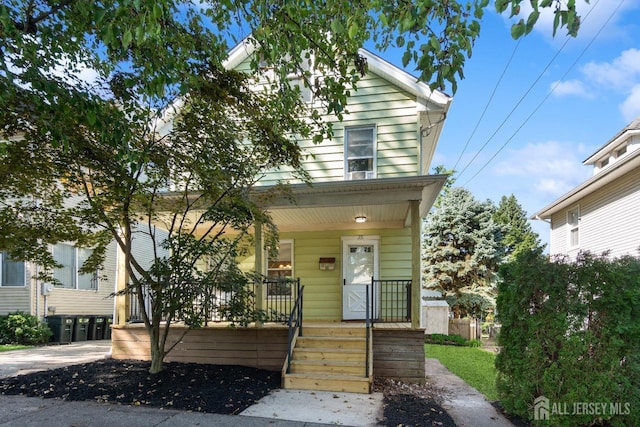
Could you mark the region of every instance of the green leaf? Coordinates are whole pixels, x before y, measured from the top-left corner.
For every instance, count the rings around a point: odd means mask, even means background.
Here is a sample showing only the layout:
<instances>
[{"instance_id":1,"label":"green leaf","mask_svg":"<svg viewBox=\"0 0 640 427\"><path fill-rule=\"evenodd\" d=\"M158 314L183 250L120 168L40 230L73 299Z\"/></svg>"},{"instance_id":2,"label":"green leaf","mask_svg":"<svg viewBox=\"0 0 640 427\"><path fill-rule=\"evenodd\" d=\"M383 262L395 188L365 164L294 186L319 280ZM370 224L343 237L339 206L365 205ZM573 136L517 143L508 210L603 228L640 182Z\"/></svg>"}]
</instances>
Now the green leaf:
<instances>
[{"instance_id":1,"label":"green leaf","mask_svg":"<svg viewBox=\"0 0 640 427\"><path fill-rule=\"evenodd\" d=\"M532 11L534 12L531 12L527 20L526 29L526 34L529 34L532 30L540 15L541 14L537 11Z\"/></svg>"},{"instance_id":2,"label":"green leaf","mask_svg":"<svg viewBox=\"0 0 640 427\"><path fill-rule=\"evenodd\" d=\"M122 47L126 49L127 48L129 47L133 39L133 36L130 30L128 28L124 33L122 37Z\"/></svg>"},{"instance_id":3,"label":"green leaf","mask_svg":"<svg viewBox=\"0 0 640 427\"><path fill-rule=\"evenodd\" d=\"M496 11L499 13L501 13L505 11L509 2L509 0L496 0L495 5Z\"/></svg>"},{"instance_id":4,"label":"green leaf","mask_svg":"<svg viewBox=\"0 0 640 427\"><path fill-rule=\"evenodd\" d=\"M96 118L96 113L93 109L89 109L86 114L88 124L91 126L94 126L96 122L97 116Z\"/></svg>"},{"instance_id":5,"label":"green leaf","mask_svg":"<svg viewBox=\"0 0 640 427\"><path fill-rule=\"evenodd\" d=\"M341 20L337 18L333 20L332 19L331 26L332 31L334 34L343 33L344 31L344 27Z\"/></svg>"},{"instance_id":6,"label":"green leaf","mask_svg":"<svg viewBox=\"0 0 640 427\"><path fill-rule=\"evenodd\" d=\"M521 37L525 32L525 27L524 20L521 19L517 24L512 25L511 30L511 34L514 39L517 39Z\"/></svg>"},{"instance_id":7,"label":"green leaf","mask_svg":"<svg viewBox=\"0 0 640 427\"><path fill-rule=\"evenodd\" d=\"M352 21L350 25L348 30L348 34L350 39L355 39L357 35L359 30L359 26L357 22L356 21Z\"/></svg>"}]
</instances>

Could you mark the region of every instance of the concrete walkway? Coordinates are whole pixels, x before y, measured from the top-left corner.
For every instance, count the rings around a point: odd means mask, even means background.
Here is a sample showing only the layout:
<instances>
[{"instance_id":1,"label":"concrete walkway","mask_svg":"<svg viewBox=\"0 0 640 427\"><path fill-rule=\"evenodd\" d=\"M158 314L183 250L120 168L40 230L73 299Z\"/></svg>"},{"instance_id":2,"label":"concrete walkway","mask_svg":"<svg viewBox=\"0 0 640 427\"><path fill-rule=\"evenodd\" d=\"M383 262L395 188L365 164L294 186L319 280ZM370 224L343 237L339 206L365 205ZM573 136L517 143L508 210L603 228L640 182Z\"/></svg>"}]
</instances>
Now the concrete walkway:
<instances>
[{"instance_id":1,"label":"concrete walkway","mask_svg":"<svg viewBox=\"0 0 640 427\"><path fill-rule=\"evenodd\" d=\"M437 388L443 391L444 402L442 406L448 413L459 427L513 427L512 423L492 406L483 395L445 368L437 359L427 358L425 362L425 369L427 380Z\"/></svg>"},{"instance_id":2,"label":"concrete walkway","mask_svg":"<svg viewBox=\"0 0 640 427\"><path fill-rule=\"evenodd\" d=\"M275 390L238 416L199 413L152 408L103 404L91 402L68 402L52 399L29 398L18 396L0 396L0 426L73 426L77 427L92 426L134 425L139 426L188 426L193 425L306 427L326 425L336 425L360 427L376 426L382 418L383 406L383 397L381 393L366 395L351 393L318 392L299 390ZM425 359L425 368L428 382L444 392L444 402L443 406L459 427L471 426L476 427L512 427L511 423L504 417L478 392L448 370L436 359ZM110 355L110 341L87 341L61 345L54 345L0 353L0 378L102 359Z\"/></svg>"}]
</instances>

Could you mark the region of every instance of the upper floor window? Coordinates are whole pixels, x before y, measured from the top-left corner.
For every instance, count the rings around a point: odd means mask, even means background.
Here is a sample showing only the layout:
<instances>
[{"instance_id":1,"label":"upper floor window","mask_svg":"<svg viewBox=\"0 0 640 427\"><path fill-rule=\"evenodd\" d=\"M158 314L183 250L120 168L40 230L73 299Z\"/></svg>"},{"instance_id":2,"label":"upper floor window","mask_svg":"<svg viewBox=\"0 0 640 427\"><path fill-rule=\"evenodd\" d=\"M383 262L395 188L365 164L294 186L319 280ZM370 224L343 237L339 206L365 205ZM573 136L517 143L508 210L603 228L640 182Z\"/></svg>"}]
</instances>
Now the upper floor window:
<instances>
[{"instance_id":1,"label":"upper floor window","mask_svg":"<svg viewBox=\"0 0 640 427\"><path fill-rule=\"evenodd\" d=\"M271 254L267 253L267 277L272 281L267 284L266 297L272 297L284 295L291 295L291 283L288 279L293 279L293 240L281 240L276 250L271 252Z\"/></svg>"},{"instance_id":2,"label":"upper floor window","mask_svg":"<svg viewBox=\"0 0 640 427\"><path fill-rule=\"evenodd\" d=\"M97 290L98 285L97 272L89 273L80 273L79 270L92 253L92 249L82 248L78 248L68 244L56 244L53 249L53 259L63 267L54 269L53 275L56 280L61 283L63 288L86 290Z\"/></svg>"},{"instance_id":3,"label":"upper floor window","mask_svg":"<svg viewBox=\"0 0 640 427\"><path fill-rule=\"evenodd\" d=\"M577 247L579 244L579 223L580 219L579 208L577 207L572 209L568 210L567 215L567 220L569 236L569 247Z\"/></svg>"},{"instance_id":4,"label":"upper floor window","mask_svg":"<svg viewBox=\"0 0 640 427\"><path fill-rule=\"evenodd\" d=\"M615 154L616 156L616 158L621 156L627 152L627 146L626 144L621 147L617 149Z\"/></svg>"},{"instance_id":5,"label":"upper floor window","mask_svg":"<svg viewBox=\"0 0 640 427\"><path fill-rule=\"evenodd\" d=\"M12 261L8 254L3 252L4 253L0 253L0 286L23 287L26 281L25 275L26 271L24 262Z\"/></svg>"},{"instance_id":6,"label":"upper floor window","mask_svg":"<svg viewBox=\"0 0 640 427\"><path fill-rule=\"evenodd\" d=\"M345 128L344 134L345 148L345 176L346 180L366 179L376 178L376 158L375 135L375 129L373 125L367 127Z\"/></svg>"}]
</instances>

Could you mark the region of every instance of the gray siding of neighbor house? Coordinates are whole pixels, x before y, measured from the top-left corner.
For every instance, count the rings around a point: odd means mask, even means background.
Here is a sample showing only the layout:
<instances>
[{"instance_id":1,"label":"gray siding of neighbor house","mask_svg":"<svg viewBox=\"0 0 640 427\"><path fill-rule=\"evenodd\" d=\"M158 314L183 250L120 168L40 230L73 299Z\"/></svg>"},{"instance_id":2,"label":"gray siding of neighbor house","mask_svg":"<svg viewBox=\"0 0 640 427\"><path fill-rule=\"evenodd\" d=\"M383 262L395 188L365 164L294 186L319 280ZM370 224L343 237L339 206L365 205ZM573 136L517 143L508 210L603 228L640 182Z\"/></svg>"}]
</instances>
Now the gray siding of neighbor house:
<instances>
[{"instance_id":1,"label":"gray siding of neighbor house","mask_svg":"<svg viewBox=\"0 0 640 427\"><path fill-rule=\"evenodd\" d=\"M65 288L55 287L50 296L46 297L46 305L48 309L47 313L44 312L45 302L45 296L41 295L40 284L36 284L33 279L32 282L34 288L33 297L38 300L39 311L43 315L59 314L80 315L109 315L113 313L113 306L114 302L111 296L115 289L116 254L114 241L107 248L105 260L103 267L99 272L99 278L97 290L66 289ZM55 307L55 313L51 310ZM35 307L36 304L35 300L33 306Z\"/></svg>"},{"instance_id":2,"label":"gray siding of neighbor house","mask_svg":"<svg viewBox=\"0 0 640 427\"><path fill-rule=\"evenodd\" d=\"M637 169L619 178L612 183L590 194L579 201L580 214L579 231L579 246L575 248L568 248L567 209L552 215L552 225L550 254L556 254L564 253L573 257L581 250L587 250L595 254L600 254L606 251L610 251L610 257L618 257L624 255L640 256L639 248L640 244L640 169Z\"/></svg>"},{"instance_id":3,"label":"gray siding of neighbor house","mask_svg":"<svg viewBox=\"0 0 640 427\"><path fill-rule=\"evenodd\" d=\"M25 269L26 271L25 286L18 287L10 286L0 286L0 315L5 315L13 312L20 311L28 313L31 313L30 300L30 293L31 289L29 285L30 270L30 266L28 263Z\"/></svg>"}]
</instances>

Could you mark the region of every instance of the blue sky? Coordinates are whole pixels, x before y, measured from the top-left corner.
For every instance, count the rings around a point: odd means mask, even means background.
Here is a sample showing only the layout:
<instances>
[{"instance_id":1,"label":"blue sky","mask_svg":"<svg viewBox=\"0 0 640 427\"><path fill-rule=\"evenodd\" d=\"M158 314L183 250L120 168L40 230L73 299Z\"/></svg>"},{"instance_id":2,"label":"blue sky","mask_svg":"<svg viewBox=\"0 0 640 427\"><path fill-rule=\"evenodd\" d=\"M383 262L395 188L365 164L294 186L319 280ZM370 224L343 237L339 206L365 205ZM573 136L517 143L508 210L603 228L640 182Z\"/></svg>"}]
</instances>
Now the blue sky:
<instances>
[{"instance_id":1,"label":"blue sky","mask_svg":"<svg viewBox=\"0 0 640 427\"><path fill-rule=\"evenodd\" d=\"M553 39L550 14L542 16L535 30L519 42L510 37L510 21L494 12L487 13L483 19L481 35L465 68L465 79L460 82L448 115L433 162L460 171L456 184L468 188L479 200L490 199L497 203L503 195L514 194L530 216L592 175L592 170L581 162L640 114L640 0L591 0L590 6L578 0L578 12L584 17L578 37L567 40L566 31L560 30ZM546 244L549 237L549 226L541 221L531 221L532 226Z\"/></svg>"}]
</instances>

